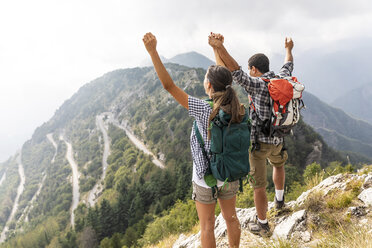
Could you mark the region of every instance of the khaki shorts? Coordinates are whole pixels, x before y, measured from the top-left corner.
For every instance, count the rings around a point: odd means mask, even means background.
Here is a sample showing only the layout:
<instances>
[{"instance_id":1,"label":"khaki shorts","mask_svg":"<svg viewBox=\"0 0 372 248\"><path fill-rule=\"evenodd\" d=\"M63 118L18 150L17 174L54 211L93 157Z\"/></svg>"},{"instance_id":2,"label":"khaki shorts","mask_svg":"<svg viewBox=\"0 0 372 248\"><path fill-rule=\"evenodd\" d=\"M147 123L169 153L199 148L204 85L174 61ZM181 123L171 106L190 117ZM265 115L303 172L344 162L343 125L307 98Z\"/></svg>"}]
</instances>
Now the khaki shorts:
<instances>
[{"instance_id":1,"label":"khaki shorts","mask_svg":"<svg viewBox=\"0 0 372 248\"><path fill-rule=\"evenodd\" d=\"M212 192L212 188L207 188L200 186L197 184L193 182L193 188L192 199L201 203L206 204L212 204L217 202L217 198L221 199L226 200L233 198L235 196L239 189L239 180L233 182L229 182L223 189L223 187L219 187L215 195L213 197Z\"/></svg>"},{"instance_id":2,"label":"khaki shorts","mask_svg":"<svg viewBox=\"0 0 372 248\"><path fill-rule=\"evenodd\" d=\"M254 188L259 188L266 187L267 181L267 169L266 165L268 160L271 165L275 167L282 167L285 163L288 158L288 154L285 150L282 152L283 145L281 144L277 146L276 145L263 143L260 142L260 150L256 150L249 153L250 167L250 173L255 181L249 184Z\"/></svg>"}]
</instances>

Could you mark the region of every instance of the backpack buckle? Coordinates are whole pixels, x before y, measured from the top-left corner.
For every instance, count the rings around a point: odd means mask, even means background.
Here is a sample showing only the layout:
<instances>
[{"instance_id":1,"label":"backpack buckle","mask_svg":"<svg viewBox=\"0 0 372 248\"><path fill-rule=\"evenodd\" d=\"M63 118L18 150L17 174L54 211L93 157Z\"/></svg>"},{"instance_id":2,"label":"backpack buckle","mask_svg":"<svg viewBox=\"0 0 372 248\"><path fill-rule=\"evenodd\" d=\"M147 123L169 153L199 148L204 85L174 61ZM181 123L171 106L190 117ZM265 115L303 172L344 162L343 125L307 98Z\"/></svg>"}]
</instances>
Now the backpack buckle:
<instances>
[{"instance_id":1,"label":"backpack buckle","mask_svg":"<svg viewBox=\"0 0 372 248\"><path fill-rule=\"evenodd\" d=\"M273 142L275 146L278 146L280 143L280 138L275 136L273 139Z\"/></svg>"},{"instance_id":2,"label":"backpack buckle","mask_svg":"<svg viewBox=\"0 0 372 248\"><path fill-rule=\"evenodd\" d=\"M258 151L260 150L260 143L256 142L258 143L252 143L252 147L251 152Z\"/></svg>"}]
</instances>

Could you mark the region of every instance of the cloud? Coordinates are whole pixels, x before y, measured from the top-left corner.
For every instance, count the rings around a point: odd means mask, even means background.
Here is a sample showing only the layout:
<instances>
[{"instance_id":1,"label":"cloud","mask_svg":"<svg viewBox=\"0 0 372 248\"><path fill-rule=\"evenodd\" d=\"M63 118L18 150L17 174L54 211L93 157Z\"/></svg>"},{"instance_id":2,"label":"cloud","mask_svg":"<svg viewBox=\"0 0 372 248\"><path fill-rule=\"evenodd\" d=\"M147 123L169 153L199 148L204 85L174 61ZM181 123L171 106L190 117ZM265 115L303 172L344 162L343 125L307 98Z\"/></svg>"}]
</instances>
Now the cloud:
<instances>
[{"instance_id":1,"label":"cloud","mask_svg":"<svg viewBox=\"0 0 372 248\"><path fill-rule=\"evenodd\" d=\"M0 129L14 135L26 125L31 130L49 119L58 107L84 84L105 73L118 68L135 67L148 58L141 40L144 33L150 31L157 35L159 53L169 58L177 54L192 51L197 51L213 59L213 53L207 43L207 36L210 31L222 32L226 38L226 46L239 63L245 66L249 57L255 52L265 52L271 57L284 57L283 42L285 35L293 36L295 43L295 56L318 50L336 52L343 48L342 42L352 37L356 40L372 37L372 7L369 0L344 1L340 0L292 1L288 0L276 1L263 0L259 1L233 0L195 0L183 1L161 0L154 1L148 0L111 0L103 1L97 0L65 1L49 0L17 1L0 1L0 28L1 32L0 47L0 116L8 116L6 121L1 122ZM31 136L32 130L26 138Z\"/></svg>"}]
</instances>

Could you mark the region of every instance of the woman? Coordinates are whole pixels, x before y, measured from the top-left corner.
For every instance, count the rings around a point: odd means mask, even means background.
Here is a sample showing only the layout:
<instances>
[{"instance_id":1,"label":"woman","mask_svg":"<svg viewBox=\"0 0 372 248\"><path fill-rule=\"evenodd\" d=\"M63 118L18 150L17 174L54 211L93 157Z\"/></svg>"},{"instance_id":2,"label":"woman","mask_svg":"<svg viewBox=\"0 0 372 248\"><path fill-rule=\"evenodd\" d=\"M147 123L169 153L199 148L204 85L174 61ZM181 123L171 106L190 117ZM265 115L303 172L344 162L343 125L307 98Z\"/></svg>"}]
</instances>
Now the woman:
<instances>
[{"instance_id":1,"label":"woman","mask_svg":"<svg viewBox=\"0 0 372 248\"><path fill-rule=\"evenodd\" d=\"M158 76L163 86L175 99L179 103L188 110L190 116L194 117L205 144L205 149L209 151L210 143L208 132L209 123L216 115L221 108L232 116L231 122L240 122L244 115L244 109L240 104L236 94L232 87L232 77L230 71L222 66L210 66L205 76L204 84L205 92L213 101L213 110L207 102L190 96L175 84L162 63L156 49L157 41L153 34L147 33L143 39L144 44L151 58ZM195 201L201 228L201 242L203 248L216 247L214 234L215 212L215 206L218 199L223 216L226 222L229 242L230 247L239 247L240 235L240 224L237 218L235 208L236 196L239 186L239 181L229 183L229 187L222 188L223 182L217 181L218 190L214 196L212 190L205 182L204 177L208 166L197 139L194 128L192 128L191 139L191 148L193 160L193 200Z\"/></svg>"}]
</instances>

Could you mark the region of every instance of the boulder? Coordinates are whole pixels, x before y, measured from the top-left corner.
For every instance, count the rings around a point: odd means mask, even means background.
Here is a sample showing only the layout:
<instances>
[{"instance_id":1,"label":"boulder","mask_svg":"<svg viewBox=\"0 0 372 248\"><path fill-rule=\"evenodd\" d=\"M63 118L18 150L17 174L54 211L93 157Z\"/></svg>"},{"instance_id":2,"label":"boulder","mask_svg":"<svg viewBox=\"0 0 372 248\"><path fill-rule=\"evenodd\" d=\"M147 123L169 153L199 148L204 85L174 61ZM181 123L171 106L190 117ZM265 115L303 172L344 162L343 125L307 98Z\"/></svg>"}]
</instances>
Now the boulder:
<instances>
[{"instance_id":1,"label":"boulder","mask_svg":"<svg viewBox=\"0 0 372 248\"><path fill-rule=\"evenodd\" d=\"M201 246L200 239L200 231L199 233L192 235L188 237L183 234L180 235L178 239L173 245L172 247L175 248L192 248Z\"/></svg>"},{"instance_id":2,"label":"boulder","mask_svg":"<svg viewBox=\"0 0 372 248\"><path fill-rule=\"evenodd\" d=\"M363 188L365 189L370 188L372 187L372 174L369 174L365 179L363 184Z\"/></svg>"},{"instance_id":3,"label":"boulder","mask_svg":"<svg viewBox=\"0 0 372 248\"><path fill-rule=\"evenodd\" d=\"M280 239L288 239L298 224L305 220L306 216L306 210L301 210L294 213L290 216L286 218L280 223L275 227L273 234L273 238Z\"/></svg>"},{"instance_id":4,"label":"boulder","mask_svg":"<svg viewBox=\"0 0 372 248\"><path fill-rule=\"evenodd\" d=\"M368 206L372 206L372 188L367 188L369 189L364 189L359 195L358 197L364 204Z\"/></svg>"}]
</instances>

